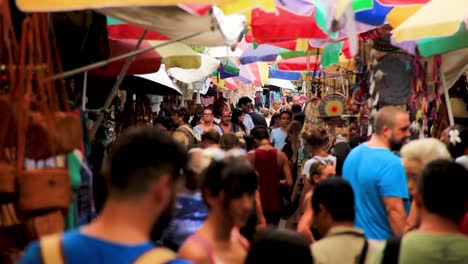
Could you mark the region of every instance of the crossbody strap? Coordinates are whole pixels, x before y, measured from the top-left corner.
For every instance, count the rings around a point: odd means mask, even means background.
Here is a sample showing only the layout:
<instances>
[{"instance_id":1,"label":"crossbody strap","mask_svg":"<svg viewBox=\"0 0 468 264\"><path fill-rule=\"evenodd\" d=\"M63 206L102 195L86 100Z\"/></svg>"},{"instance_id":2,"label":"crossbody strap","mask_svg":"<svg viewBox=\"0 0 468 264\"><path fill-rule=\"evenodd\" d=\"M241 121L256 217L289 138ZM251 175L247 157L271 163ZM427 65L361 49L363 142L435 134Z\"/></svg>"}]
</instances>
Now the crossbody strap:
<instances>
[{"instance_id":1,"label":"crossbody strap","mask_svg":"<svg viewBox=\"0 0 468 264\"><path fill-rule=\"evenodd\" d=\"M398 264L399 260L400 251L401 245L401 237L392 237L387 240L384 251L382 260L381 264Z\"/></svg>"},{"instance_id":2,"label":"crossbody strap","mask_svg":"<svg viewBox=\"0 0 468 264\"><path fill-rule=\"evenodd\" d=\"M40 239L39 245L43 264L65 264L65 259L63 254L61 242L62 242L62 234L55 234L53 235L47 236ZM168 262L176 258L176 254L172 251L168 249L161 247L157 247L159 248L154 248L144 253L133 262L135 264L163 264Z\"/></svg>"},{"instance_id":3,"label":"crossbody strap","mask_svg":"<svg viewBox=\"0 0 468 264\"><path fill-rule=\"evenodd\" d=\"M361 238L365 239L364 240L364 244L360 253L356 258L358 264L364 264L367 255L368 247L368 242L364 235L361 233L354 231L345 231L341 232L335 233L329 236L332 236L349 235Z\"/></svg>"},{"instance_id":4,"label":"crossbody strap","mask_svg":"<svg viewBox=\"0 0 468 264\"><path fill-rule=\"evenodd\" d=\"M162 247L158 247L150 250L146 252L136 259L133 263L136 264L163 264L168 262L176 258L176 254L172 251L168 249Z\"/></svg>"},{"instance_id":5,"label":"crossbody strap","mask_svg":"<svg viewBox=\"0 0 468 264\"><path fill-rule=\"evenodd\" d=\"M63 264L65 263L61 244L62 238L62 234L60 233L61 234L56 234L48 236L46 236L40 239L39 244L42 261L43 264Z\"/></svg>"}]
</instances>

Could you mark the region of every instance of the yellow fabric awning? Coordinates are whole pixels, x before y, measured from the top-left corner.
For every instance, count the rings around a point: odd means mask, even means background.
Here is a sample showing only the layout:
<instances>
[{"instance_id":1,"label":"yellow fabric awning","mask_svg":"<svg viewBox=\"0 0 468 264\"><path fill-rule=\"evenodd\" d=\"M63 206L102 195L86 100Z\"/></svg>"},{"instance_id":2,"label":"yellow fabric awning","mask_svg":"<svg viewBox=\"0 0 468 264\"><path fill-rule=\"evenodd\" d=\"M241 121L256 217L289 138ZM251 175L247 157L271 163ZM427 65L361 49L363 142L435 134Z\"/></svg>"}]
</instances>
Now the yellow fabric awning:
<instances>
[{"instance_id":1,"label":"yellow fabric awning","mask_svg":"<svg viewBox=\"0 0 468 264\"><path fill-rule=\"evenodd\" d=\"M218 5L225 14L240 13L250 13L250 11L254 8L261 8L267 11L276 11L275 1L273 0L228 0L230 1L226 1L223 3L219 3Z\"/></svg>"},{"instance_id":2,"label":"yellow fabric awning","mask_svg":"<svg viewBox=\"0 0 468 264\"><path fill-rule=\"evenodd\" d=\"M200 55L187 45L178 42L174 42L155 49L161 56L164 60L165 67L168 69L175 67L186 69L198 69L201 65L201 59ZM147 41L153 46L159 45L165 43L169 41Z\"/></svg>"},{"instance_id":3,"label":"yellow fabric awning","mask_svg":"<svg viewBox=\"0 0 468 264\"><path fill-rule=\"evenodd\" d=\"M397 27L420 9L421 9L423 5L413 5L409 6L397 6L392 9L386 16L387 20L392 27L392 28L396 28Z\"/></svg>"},{"instance_id":4,"label":"yellow fabric awning","mask_svg":"<svg viewBox=\"0 0 468 264\"><path fill-rule=\"evenodd\" d=\"M399 42L410 40L415 40L423 38L449 36L455 34L459 29L462 22L468 15L468 5L467 0L433 0L424 5L424 6L393 30L393 37Z\"/></svg>"},{"instance_id":5,"label":"yellow fabric awning","mask_svg":"<svg viewBox=\"0 0 468 264\"><path fill-rule=\"evenodd\" d=\"M96 9L114 7L141 6L162 6L183 4L187 3L212 4L220 4L233 2L230 0L156 0L16 0L16 3L19 9L25 12L49 12L68 11L90 9Z\"/></svg>"}]
</instances>

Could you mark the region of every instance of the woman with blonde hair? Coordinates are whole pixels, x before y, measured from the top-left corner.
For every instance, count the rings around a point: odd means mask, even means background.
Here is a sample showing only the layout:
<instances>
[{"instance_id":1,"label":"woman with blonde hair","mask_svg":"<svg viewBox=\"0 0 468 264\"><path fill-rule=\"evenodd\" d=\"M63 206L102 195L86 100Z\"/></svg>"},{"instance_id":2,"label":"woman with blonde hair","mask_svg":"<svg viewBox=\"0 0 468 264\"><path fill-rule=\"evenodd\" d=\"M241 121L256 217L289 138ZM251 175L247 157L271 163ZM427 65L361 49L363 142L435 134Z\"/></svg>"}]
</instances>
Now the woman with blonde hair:
<instances>
[{"instance_id":1,"label":"woman with blonde hair","mask_svg":"<svg viewBox=\"0 0 468 264\"><path fill-rule=\"evenodd\" d=\"M334 176L336 173L333 163L330 161L320 159L316 159L312 158L313 162L311 163L309 171L307 175L305 175L305 181L300 201L301 201L300 208L297 213L300 218L297 227L297 231L302 235L309 240L310 243L314 242L316 238L314 235L312 228L313 220L313 212L311 204L311 199L313 195L314 188L317 184L323 180Z\"/></svg>"},{"instance_id":2,"label":"woman with blonde hair","mask_svg":"<svg viewBox=\"0 0 468 264\"><path fill-rule=\"evenodd\" d=\"M424 168L430 161L437 159L444 159L451 160L452 158L445 144L441 141L434 138L426 138L424 139L414 140L405 145L401 150L401 156L407 176L410 194L413 198L417 190L417 185L418 179ZM418 227L419 225L419 213L415 204L414 200L412 201L410 213L407 219L405 230L407 232Z\"/></svg>"}]
</instances>

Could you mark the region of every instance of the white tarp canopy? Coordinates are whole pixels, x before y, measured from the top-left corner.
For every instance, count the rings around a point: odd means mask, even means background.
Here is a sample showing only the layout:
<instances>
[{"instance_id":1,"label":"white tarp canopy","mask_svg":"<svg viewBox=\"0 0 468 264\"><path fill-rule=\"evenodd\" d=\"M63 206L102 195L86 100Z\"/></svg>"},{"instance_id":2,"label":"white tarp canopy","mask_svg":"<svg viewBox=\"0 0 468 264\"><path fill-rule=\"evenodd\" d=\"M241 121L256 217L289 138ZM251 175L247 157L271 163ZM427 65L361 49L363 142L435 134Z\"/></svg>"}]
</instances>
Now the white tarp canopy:
<instances>
[{"instance_id":1,"label":"white tarp canopy","mask_svg":"<svg viewBox=\"0 0 468 264\"><path fill-rule=\"evenodd\" d=\"M272 78L270 78L267 82L266 84L269 85L276 86L282 88L291 90L295 90L296 88L291 81L287 80Z\"/></svg>"}]
</instances>

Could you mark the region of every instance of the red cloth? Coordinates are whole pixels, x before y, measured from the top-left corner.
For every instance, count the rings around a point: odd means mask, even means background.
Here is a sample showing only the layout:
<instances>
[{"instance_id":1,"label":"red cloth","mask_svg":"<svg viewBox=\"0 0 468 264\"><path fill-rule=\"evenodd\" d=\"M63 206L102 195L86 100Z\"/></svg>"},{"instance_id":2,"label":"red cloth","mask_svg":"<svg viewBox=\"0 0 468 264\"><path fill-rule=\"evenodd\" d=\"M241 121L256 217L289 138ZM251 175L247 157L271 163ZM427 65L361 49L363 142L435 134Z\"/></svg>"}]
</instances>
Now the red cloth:
<instances>
[{"instance_id":1,"label":"red cloth","mask_svg":"<svg viewBox=\"0 0 468 264\"><path fill-rule=\"evenodd\" d=\"M129 24L116 24L114 25L108 25L107 27L109 38L114 39L134 39L139 40L144 30L144 28L137 26ZM170 40L169 38L153 30L148 30L148 31L144 39L147 40Z\"/></svg>"},{"instance_id":2,"label":"red cloth","mask_svg":"<svg viewBox=\"0 0 468 264\"><path fill-rule=\"evenodd\" d=\"M466 213L464 218L463 219L460 227L462 232L467 235L468 235L468 213Z\"/></svg>"},{"instance_id":3,"label":"red cloth","mask_svg":"<svg viewBox=\"0 0 468 264\"><path fill-rule=\"evenodd\" d=\"M156 72L159 70L162 61L162 57L153 49L135 56L128 70L126 75L139 74L144 74ZM134 51L138 40L130 39L109 39L110 58L112 58ZM126 58L112 62L103 67L91 70L89 75L95 75L99 76L112 77L118 76L127 59ZM146 49L150 47L150 43L143 41L140 46L140 49Z\"/></svg>"},{"instance_id":4,"label":"red cloth","mask_svg":"<svg viewBox=\"0 0 468 264\"><path fill-rule=\"evenodd\" d=\"M203 16L211 10L212 6L211 4L189 4L185 3L187 4L179 4L178 7L184 10L193 15Z\"/></svg>"},{"instance_id":5,"label":"red cloth","mask_svg":"<svg viewBox=\"0 0 468 264\"><path fill-rule=\"evenodd\" d=\"M274 12L267 12L259 8L254 8L252 12L251 26L253 35L256 41L261 44L265 43L295 40L299 38L314 39L326 39L329 37L317 24L315 18L315 14L310 16L303 16L292 13L280 8L277 10L278 14Z\"/></svg>"},{"instance_id":6,"label":"red cloth","mask_svg":"<svg viewBox=\"0 0 468 264\"><path fill-rule=\"evenodd\" d=\"M309 63L307 63L307 57L299 57L287 59L283 59L278 62L277 65L279 70L290 71L308 71L310 72L315 70L313 69L320 69L320 63L321 57L319 56L317 61L317 56L313 55L312 54L309 58ZM318 64L317 66L315 65Z\"/></svg>"},{"instance_id":7,"label":"red cloth","mask_svg":"<svg viewBox=\"0 0 468 264\"><path fill-rule=\"evenodd\" d=\"M274 149L269 150L255 149L255 168L259 176L259 180L260 192L262 207L264 213L276 213L281 211L282 206L281 202L280 181L280 168L278 162L278 151Z\"/></svg>"}]
</instances>

